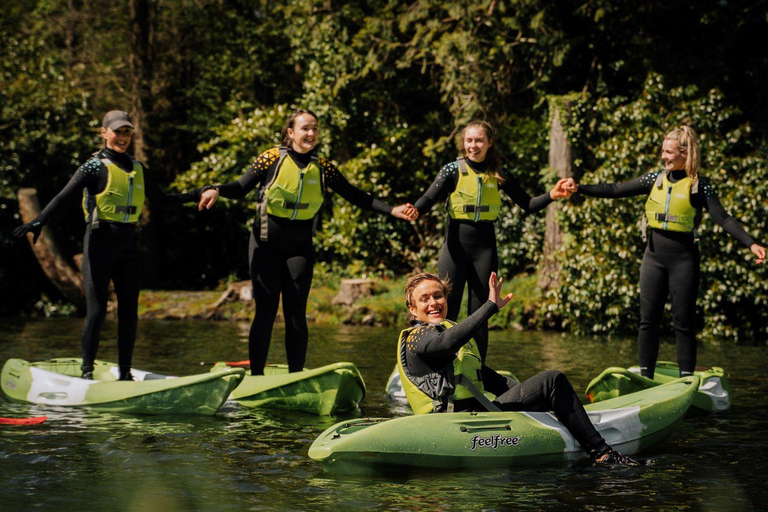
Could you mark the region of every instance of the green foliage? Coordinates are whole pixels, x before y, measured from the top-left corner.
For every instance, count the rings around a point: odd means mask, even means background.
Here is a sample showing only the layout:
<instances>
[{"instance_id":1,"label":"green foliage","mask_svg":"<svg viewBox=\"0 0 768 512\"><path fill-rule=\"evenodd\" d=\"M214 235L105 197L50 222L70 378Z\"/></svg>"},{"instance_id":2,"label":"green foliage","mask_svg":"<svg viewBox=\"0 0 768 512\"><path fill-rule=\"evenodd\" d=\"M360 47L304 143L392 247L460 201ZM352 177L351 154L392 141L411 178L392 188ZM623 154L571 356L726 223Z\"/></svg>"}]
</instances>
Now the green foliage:
<instances>
[{"instance_id":1,"label":"green foliage","mask_svg":"<svg viewBox=\"0 0 768 512\"><path fill-rule=\"evenodd\" d=\"M765 144L753 136L749 125L740 124L740 113L728 104L717 90L701 91L695 86L668 88L660 75L650 75L642 92L635 99L583 97L573 106L568 135L581 153L582 183L605 183L626 181L659 167L658 156L664 136L671 128L682 123L691 125L699 134L702 175L710 179L722 204L753 234L764 233L768 226L766 185ZM546 313L562 317L562 325L578 333L592 334L635 332L639 321L638 276L644 246L637 226L647 198L638 196L624 199L587 199L569 204L563 209L563 227L569 233L561 256L563 264L562 285L552 297ZM704 335L744 338L767 337L768 317L765 306L768 294L764 267L755 268L753 255L738 244L705 215L701 228L702 276L699 303L706 319Z\"/></svg>"}]
</instances>

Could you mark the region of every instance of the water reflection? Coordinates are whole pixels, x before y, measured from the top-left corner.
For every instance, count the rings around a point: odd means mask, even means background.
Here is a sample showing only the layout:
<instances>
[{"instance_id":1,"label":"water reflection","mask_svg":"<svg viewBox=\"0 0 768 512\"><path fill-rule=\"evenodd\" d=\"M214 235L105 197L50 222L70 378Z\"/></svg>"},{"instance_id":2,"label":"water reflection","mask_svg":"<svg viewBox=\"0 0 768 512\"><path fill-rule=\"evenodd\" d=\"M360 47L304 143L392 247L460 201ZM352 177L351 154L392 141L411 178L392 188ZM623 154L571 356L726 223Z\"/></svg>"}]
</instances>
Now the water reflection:
<instances>
[{"instance_id":1,"label":"water reflection","mask_svg":"<svg viewBox=\"0 0 768 512\"><path fill-rule=\"evenodd\" d=\"M291 411L249 410L228 402L217 416L140 416L98 413L87 410L22 404L0 397L0 416L49 416L44 424L22 427L0 427L0 456L3 472L0 495L3 510L53 509L62 510L275 510L355 509L384 510L540 509L562 507L578 509L755 510L768 498L764 474L768 474L765 425L768 413L764 405L768 384L768 356L764 347L706 343L700 350L701 364L715 364L729 369L735 404L730 412L686 421L668 442L643 455L654 459L655 466L639 468L595 468L583 463L478 471L401 471L386 477L338 477L327 474L305 455L315 436L338 421L352 417L390 417L405 414L405 409L387 400L384 386L393 367L397 329L312 328L307 366L318 366L345 359L358 364L369 390L360 410L345 416L319 417ZM510 369L524 379L546 368L562 368L579 391L606 366L634 364L634 339L580 339L553 334L492 331L488 363L495 368ZM226 323L142 322L136 352L135 367L173 374L207 372L212 361L245 359L247 350L241 325ZM76 355L82 323L77 318L36 321L0 320L0 362L15 356L32 360ZM117 357L112 325L106 326L100 357L109 360ZM269 360L284 360L283 330L276 328ZM662 345L662 358L674 358L674 344L669 342Z\"/></svg>"}]
</instances>

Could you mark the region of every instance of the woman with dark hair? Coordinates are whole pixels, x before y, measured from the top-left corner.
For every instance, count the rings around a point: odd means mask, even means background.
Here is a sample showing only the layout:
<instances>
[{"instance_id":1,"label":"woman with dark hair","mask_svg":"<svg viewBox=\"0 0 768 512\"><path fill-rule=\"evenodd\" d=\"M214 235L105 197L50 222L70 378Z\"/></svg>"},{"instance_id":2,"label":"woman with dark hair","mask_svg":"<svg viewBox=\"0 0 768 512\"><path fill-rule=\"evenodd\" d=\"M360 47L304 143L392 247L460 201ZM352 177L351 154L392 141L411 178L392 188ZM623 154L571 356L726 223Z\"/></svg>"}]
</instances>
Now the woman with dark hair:
<instances>
[{"instance_id":1,"label":"woman with dark hair","mask_svg":"<svg viewBox=\"0 0 768 512\"><path fill-rule=\"evenodd\" d=\"M195 194L166 195L156 186L143 164L127 152L133 133L131 118L125 111L110 111L104 116L101 131L105 146L79 167L69 182L33 221L15 229L13 234L19 237L31 232L35 243L43 226L65 205L75 197L82 196L86 225L82 266L87 312L81 340L82 350L82 378L93 379L93 366L98 350L100 333L107 311L109 281L113 281L117 299L119 380L133 380L130 370L137 329L140 268L137 229L145 198L149 198L155 208L177 207L197 199Z\"/></svg>"},{"instance_id":2,"label":"woman with dark hair","mask_svg":"<svg viewBox=\"0 0 768 512\"><path fill-rule=\"evenodd\" d=\"M658 354L660 325L667 296L671 296L673 324L676 336L676 347L680 376L693 374L696 366L697 346L695 324L695 313L700 277L700 255L697 242L696 229L705 207L714 220L755 255L759 264L765 261L766 253L722 206L710 181L698 175L699 157L695 131L688 126L682 126L667 133L662 145L661 158L665 168L660 171L652 171L625 183L590 185L577 185L572 181L565 185L568 190L590 196L608 198L629 197L639 195L647 195L642 230L643 238L647 243L640 271L640 307L641 317L638 338L639 361L643 377L653 378Z\"/></svg>"},{"instance_id":3,"label":"woman with dark hair","mask_svg":"<svg viewBox=\"0 0 768 512\"><path fill-rule=\"evenodd\" d=\"M488 280L492 272L498 270L498 256L494 223L500 212L501 204L499 190L503 190L511 199L527 213L535 213L545 208L556 199L569 197L570 193L563 189L564 180L560 180L551 192L532 198L502 166L495 142L494 131L489 123L478 121L468 124L461 132L461 148L463 156L443 167L430 187L414 204L418 214L428 211L435 203L447 200L449 218L446 227L445 241L440 251L437 273L444 279L450 279L454 288L448 298L447 319L456 320L459 314L465 284L468 285L468 314L475 312L484 302L488 294ZM487 352L488 338L487 324L483 323L475 336L483 361Z\"/></svg>"},{"instance_id":4,"label":"woman with dark hair","mask_svg":"<svg viewBox=\"0 0 768 512\"><path fill-rule=\"evenodd\" d=\"M557 370L544 371L522 382L501 375L483 363L475 337L481 326L512 299L512 293L502 297L500 293L503 280L491 272L488 285L490 293L483 305L461 322L457 323L447 319L449 283L434 274L422 273L411 277L405 287L405 302L414 319L412 327L401 332L398 342L397 365L407 399L415 414L473 411L518 411L541 412L553 411L558 420L567 428L595 463L637 465L638 462L612 449L594 427L569 381L563 373ZM491 402L484 395L485 390L497 397Z\"/></svg>"},{"instance_id":5,"label":"woman with dark hair","mask_svg":"<svg viewBox=\"0 0 768 512\"><path fill-rule=\"evenodd\" d=\"M308 338L306 315L307 300L311 285L314 262L313 240L315 221L328 189L332 189L355 206L406 220L416 218L412 205L402 205L393 207L352 186L331 162L316 155L315 148L318 142L318 118L310 110L296 110L290 116L282 132L282 146L263 152L237 181L223 185L203 188L198 208L210 209L219 196L236 199L242 198L259 186L257 218L251 233L249 248L250 269L256 310L249 334L249 355L252 375L262 375L267 360L273 326L281 294L286 325L285 342L289 371L296 372L304 369Z\"/></svg>"}]
</instances>

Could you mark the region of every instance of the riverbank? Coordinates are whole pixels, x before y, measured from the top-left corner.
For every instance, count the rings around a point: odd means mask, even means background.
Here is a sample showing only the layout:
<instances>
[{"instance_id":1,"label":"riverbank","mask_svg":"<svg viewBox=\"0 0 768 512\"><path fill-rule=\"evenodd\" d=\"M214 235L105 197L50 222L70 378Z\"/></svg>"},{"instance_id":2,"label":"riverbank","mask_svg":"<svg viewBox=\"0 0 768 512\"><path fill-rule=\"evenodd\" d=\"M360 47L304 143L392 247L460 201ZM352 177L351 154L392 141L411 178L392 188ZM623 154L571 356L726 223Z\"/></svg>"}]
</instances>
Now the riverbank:
<instances>
[{"instance_id":1,"label":"riverbank","mask_svg":"<svg viewBox=\"0 0 768 512\"><path fill-rule=\"evenodd\" d=\"M307 319L313 324L334 326L341 325L396 326L408 324L408 316L402 293L407 278L394 280L378 280L373 282L372 295L358 299L352 306L332 303L339 292L339 285L327 284L313 287L308 298ZM251 322L254 310L253 300L242 300L227 287L211 291L178 291L142 290L139 302L139 318L175 320L196 319L222 321ZM508 307L491 319L491 328L523 329L536 327L536 313L542 299L536 276L521 276L512 279L509 285L505 285L504 290L513 292L515 297ZM282 322L282 309L280 307L277 320ZM466 297L461 310L466 312Z\"/></svg>"}]
</instances>

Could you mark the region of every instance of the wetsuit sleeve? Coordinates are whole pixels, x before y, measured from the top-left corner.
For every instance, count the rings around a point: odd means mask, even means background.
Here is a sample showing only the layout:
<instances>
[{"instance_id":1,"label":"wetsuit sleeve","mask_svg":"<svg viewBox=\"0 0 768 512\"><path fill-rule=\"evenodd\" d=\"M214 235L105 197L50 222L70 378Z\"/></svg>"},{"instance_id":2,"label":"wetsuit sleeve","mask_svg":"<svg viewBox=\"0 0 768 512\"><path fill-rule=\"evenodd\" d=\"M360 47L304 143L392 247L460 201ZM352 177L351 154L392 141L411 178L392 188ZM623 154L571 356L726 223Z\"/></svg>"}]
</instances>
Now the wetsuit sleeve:
<instances>
[{"instance_id":1,"label":"wetsuit sleeve","mask_svg":"<svg viewBox=\"0 0 768 512\"><path fill-rule=\"evenodd\" d=\"M186 203L199 201L199 195L194 192L168 195L164 193L156 183L150 172L149 174L144 167L145 193L153 208L168 209L179 207Z\"/></svg>"},{"instance_id":2,"label":"wetsuit sleeve","mask_svg":"<svg viewBox=\"0 0 768 512\"><path fill-rule=\"evenodd\" d=\"M754 239L746 232L736 219L735 219L724 209L717 196L711 183L700 178L701 180L699 194L703 203L703 207L706 208L716 223L723 227L726 232L744 245L749 248L755 243Z\"/></svg>"},{"instance_id":3,"label":"wetsuit sleeve","mask_svg":"<svg viewBox=\"0 0 768 512\"><path fill-rule=\"evenodd\" d=\"M80 199L84 188L97 186L99 178L99 173L104 166L98 159L92 158L81 165L67 184L47 205L35 220L43 225L47 223L54 214L64 205L76 198Z\"/></svg>"},{"instance_id":4,"label":"wetsuit sleeve","mask_svg":"<svg viewBox=\"0 0 768 512\"><path fill-rule=\"evenodd\" d=\"M422 325L409 332L408 343L409 350L420 357L442 357L454 355L458 349L471 340L477 331L499 309L494 302L487 301L484 305L461 322L449 329L439 325Z\"/></svg>"},{"instance_id":5,"label":"wetsuit sleeve","mask_svg":"<svg viewBox=\"0 0 768 512\"><path fill-rule=\"evenodd\" d=\"M655 182L658 172L651 172L626 182L614 184L578 185L578 193L588 196L606 198L618 198L649 194Z\"/></svg>"},{"instance_id":6,"label":"wetsuit sleeve","mask_svg":"<svg viewBox=\"0 0 768 512\"><path fill-rule=\"evenodd\" d=\"M428 211L434 204L445 200L455 188L458 166L455 161L444 166L439 172L432 184L414 204L415 207L422 215Z\"/></svg>"},{"instance_id":7,"label":"wetsuit sleeve","mask_svg":"<svg viewBox=\"0 0 768 512\"><path fill-rule=\"evenodd\" d=\"M319 158L318 161L324 174L325 185L354 205L377 213L390 214L393 208L392 206L358 189L348 182L340 172L336 166L326 159Z\"/></svg>"},{"instance_id":8,"label":"wetsuit sleeve","mask_svg":"<svg viewBox=\"0 0 768 512\"><path fill-rule=\"evenodd\" d=\"M235 181L222 185L216 186L221 197L232 199L242 199L251 191L258 186L264 183L269 172L272 172L279 158L279 152L278 148L271 148L254 159L253 163L248 167L243 175ZM200 194L203 189L199 189Z\"/></svg>"},{"instance_id":9,"label":"wetsuit sleeve","mask_svg":"<svg viewBox=\"0 0 768 512\"><path fill-rule=\"evenodd\" d=\"M513 201L516 204L529 214L537 212L545 208L554 201L548 192L532 198L520 185L514 178L511 178L508 172L504 172L505 181L501 188Z\"/></svg>"}]
</instances>

